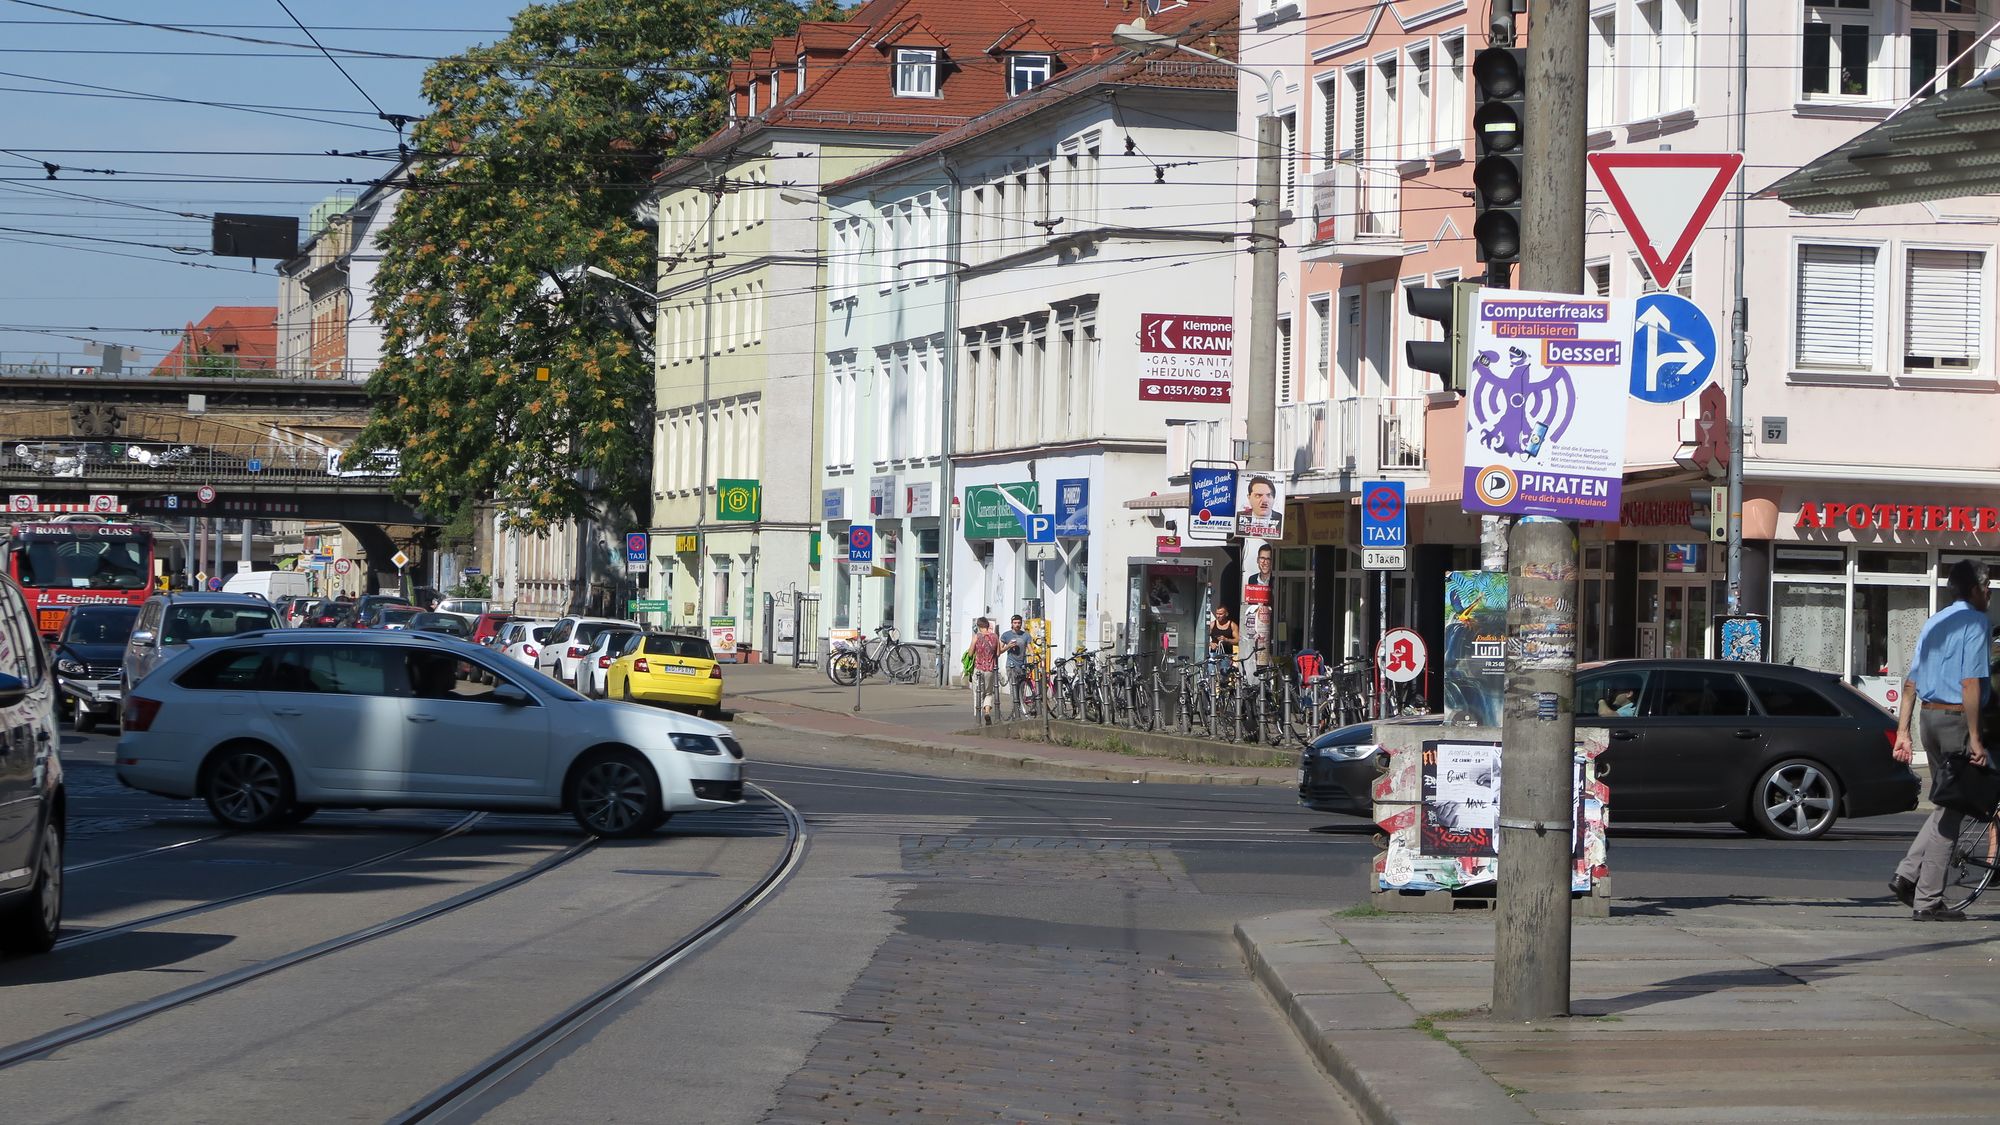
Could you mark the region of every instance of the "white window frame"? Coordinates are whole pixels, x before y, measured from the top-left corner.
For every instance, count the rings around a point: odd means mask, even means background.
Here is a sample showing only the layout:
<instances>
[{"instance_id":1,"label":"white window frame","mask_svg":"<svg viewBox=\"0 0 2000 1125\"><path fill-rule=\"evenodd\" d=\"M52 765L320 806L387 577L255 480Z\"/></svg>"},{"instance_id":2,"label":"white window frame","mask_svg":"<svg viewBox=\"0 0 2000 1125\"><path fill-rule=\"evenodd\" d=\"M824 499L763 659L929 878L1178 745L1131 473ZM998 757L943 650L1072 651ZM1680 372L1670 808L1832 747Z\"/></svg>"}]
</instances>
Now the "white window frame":
<instances>
[{"instance_id":1,"label":"white window frame","mask_svg":"<svg viewBox=\"0 0 2000 1125\"><path fill-rule=\"evenodd\" d=\"M1440 36L1432 56L1434 124L1431 134L1434 158L1454 154L1463 155L1469 142L1470 128L1467 94L1466 67L1468 63L1465 32L1462 28Z\"/></svg>"},{"instance_id":2,"label":"white window frame","mask_svg":"<svg viewBox=\"0 0 2000 1125\"><path fill-rule=\"evenodd\" d=\"M893 95L897 97L924 98L936 98L941 97L939 75L942 53L936 49L896 47L894 51L893 80Z\"/></svg>"},{"instance_id":3,"label":"white window frame","mask_svg":"<svg viewBox=\"0 0 2000 1125\"><path fill-rule=\"evenodd\" d=\"M1053 64L1052 55L1036 53L1032 54L1015 54L1008 56L1008 87L1010 96L1020 96L1048 82L1052 76Z\"/></svg>"},{"instance_id":4,"label":"white window frame","mask_svg":"<svg viewBox=\"0 0 2000 1125\"><path fill-rule=\"evenodd\" d=\"M1906 0L1898 0L1908 9L1908 32L1901 38L1902 57L1894 63L1904 78L1903 96L1915 97L1920 89L1927 96L1955 86L1949 76L1947 63L1976 40L1983 28L1977 0L1966 0L1957 12L1921 12ZM1915 34L1919 29L1936 32L1934 65L1947 76L1941 81L1926 85L1930 75L1921 80L1910 70L1914 64ZM1968 80L1984 69L1987 53L1983 47L1972 50L1962 65ZM1954 51L1951 40L1953 34L1963 38Z\"/></svg>"},{"instance_id":5,"label":"white window frame","mask_svg":"<svg viewBox=\"0 0 2000 1125\"><path fill-rule=\"evenodd\" d=\"M1402 69L1404 73L1401 132L1400 159L1406 161L1423 161L1435 146L1433 122L1435 79L1433 64L1436 56L1428 40L1414 43L1405 48Z\"/></svg>"},{"instance_id":6,"label":"white window frame","mask_svg":"<svg viewBox=\"0 0 2000 1125\"><path fill-rule=\"evenodd\" d=\"M1310 402L1330 398L1334 346L1333 321L1334 312L1333 295L1329 291L1310 295L1307 302L1313 335L1313 350L1315 393Z\"/></svg>"},{"instance_id":7,"label":"white window frame","mask_svg":"<svg viewBox=\"0 0 2000 1125\"><path fill-rule=\"evenodd\" d=\"M1990 245L1949 244L1926 241L1910 241L1897 244L1894 258L1896 295L1895 319L1892 325L1893 369L1899 380L1956 382L1993 380L1995 368L1992 355L1994 283L1994 248ZM1970 305L1978 319L1972 337L1977 354L1971 367L1910 368L1906 361L1912 302L1908 282L1910 256L1921 252L1932 252L1980 255L1980 267Z\"/></svg>"},{"instance_id":8,"label":"white window frame","mask_svg":"<svg viewBox=\"0 0 2000 1125\"><path fill-rule=\"evenodd\" d=\"M1788 359L1792 372L1810 381L1813 377L1879 377L1884 371L1884 349L1888 334L1888 263L1893 260L1888 241L1814 237L1793 239L1789 248L1787 288L1790 306L1786 323ZM1867 295L1870 335L1865 362L1857 366L1843 365L1809 365L1800 354L1798 344L1803 308L1799 282L1803 256L1809 247L1865 249L1874 252L1872 292Z\"/></svg>"},{"instance_id":9,"label":"white window frame","mask_svg":"<svg viewBox=\"0 0 2000 1125\"><path fill-rule=\"evenodd\" d=\"M1342 107L1340 88L1343 78L1341 72L1333 71L1320 76L1313 82L1319 98L1318 129L1318 166L1324 169L1334 167L1343 148L1340 111Z\"/></svg>"},{"instance_id":10,"label":"white window frame","mask_svg":"<svg viewBox=\"0 0 2000 1125\"><path fill-rule=\"evenodd\" d=\"M1590 12L1590 34L1587 65L1590 73L1588 96L1587 129L1594 132L1610 128L1618 121L1618 44L1617 7L1611 3Z\"/></svg>"},{"instance_id":11,"label":"white window frame","mask_svg":"<svg viewBox=\"0 0 2000 1125\"><path fill-rule=\"evenodd\" d=\"M1287 405L1298 401L1296 370L1297 350L1293 316L1288 312L1280 312L1276 318L1276 372L1278 383L1276 400L1279 405Z\"/></svg>"},{"instance_id":12,"label":"white window frame","mask_svg":"<svg viewBox=\"0 0 2000 1125\"><path fill-rule=\"evenodd\" d=\"M1632 284L1627 291L1640 295L1667 292L1671 292L1689 300L1693 300L1695 256L1691 251L1678 268L1674 283L1669 289L1663 289L1656 284L1644 264L1635 252L1627 256Z\"/></svg>"},{"instance_id":13,"label":"white window frame","mask_svg":"<svg viewBox=\"0 0 2000 1125\"><path fill-rule=\"evenodd\" d=\"M1279 114L1281 158L1284 162L1281 178L1281 211L1295 215L1299 213L1299 177L1300 147L1298 114L1296 109L1288 109Z\"/></svg>"},{"instance_id":14,"label":"white window frame","mask_svg":"<svg viewBox=\"0 0 2000 1125\"><path fill-rule=\"evenodd\" d=\"M1882 71L1888 51L1889 38L1885 24L1891 10L1907 0L1875 0L1865 9L1841 8L1835 2L1804 2L1801 31L1797 40L1799 85L1797 96L1803 102L1853 102L1886 101L1889 89ZM1869 32L1867 58L1863 64L1868 88L1860 93L1843 93L1839 87L1843 65L1841 28L1865 25ZM1805 92L1805 40L1803 25L1823 25L1831 27L1829 48L1828 91L1810 93Z\"/></svg>"}]
</instances>

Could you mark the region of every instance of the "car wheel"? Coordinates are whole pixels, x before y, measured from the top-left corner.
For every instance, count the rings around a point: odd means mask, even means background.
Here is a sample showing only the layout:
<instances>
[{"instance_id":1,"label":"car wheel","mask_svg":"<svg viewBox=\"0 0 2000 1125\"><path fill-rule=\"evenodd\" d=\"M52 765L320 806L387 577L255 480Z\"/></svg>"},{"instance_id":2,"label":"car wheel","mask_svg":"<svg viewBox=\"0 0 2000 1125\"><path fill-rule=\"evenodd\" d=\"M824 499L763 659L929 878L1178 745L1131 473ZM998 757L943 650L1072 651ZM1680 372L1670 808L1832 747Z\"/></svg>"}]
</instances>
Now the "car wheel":
<instances>
[{"instance_id":1,"label":"car wheel","mask_svg":"<svg viewBox=\"0 0 2000 1125\"><path fill-rule=\"evenodd\" d=\"M589 756L571 775L567 802L575 819L586 832L598 837L617 838L637 836L653 830L664 808L659 783L648 762L631 751L606 751Z\"/></svg>"},{"instance_id":2,"label":"car wheel","mask_svg":"<svg viewBox=\"0 0 2000 1125\"><path fill-rule=\"evenodd\" d=\"M283 762L273 750L259 745L243 744L224 748L212 757L201 779L200 790L214 818L226 827L239 830L259 830L284 824L287 812L293 805L291 780Z\"/></svg>"},{"instance_id":3,"label":"car wheel","mask_svg":"<svg viewBox=\"0 0 2000 1125\"><path fill-rule=\"evenodd\" d=\"M1771 766L1761 774L1750 795L1750 814L1758 829L1771 838L1790 840L1811 840L1824 835L1837 819L1840 796L1839 782L1825 766L1807 759L1786 759Z\"/></svg>"},{"instance_id":4,"label":"car wheel","mask_svg":"<svg viewBox=\"0 0 2000 1125\"><path fill-rule=\"evenodd\" d=\"M25 954L46 952L53 948L60 928L63 900L63 863L64 843L61 830L51 823L45 830L40 855L39 871L32 891L6 912L0 915L0 951Z\"/></svg>"}]
</instances>

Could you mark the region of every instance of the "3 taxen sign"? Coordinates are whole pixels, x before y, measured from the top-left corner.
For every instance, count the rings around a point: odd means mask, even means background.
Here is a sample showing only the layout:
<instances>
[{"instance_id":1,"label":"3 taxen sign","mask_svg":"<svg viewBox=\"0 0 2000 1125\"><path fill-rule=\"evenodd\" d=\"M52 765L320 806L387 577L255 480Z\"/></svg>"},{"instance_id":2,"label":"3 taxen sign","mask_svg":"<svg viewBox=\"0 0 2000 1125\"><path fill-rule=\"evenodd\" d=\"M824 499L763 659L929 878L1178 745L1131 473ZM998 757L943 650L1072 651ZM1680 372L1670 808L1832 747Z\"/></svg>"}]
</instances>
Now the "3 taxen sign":
<instances>
[{"instance_id":1,"label":"3 taxen sign","mask_svg":"<svg viewBox=\"0 0 2000 1125\"><path fill-rule=\"evenodd\" d=\"M1143 401L1170 401L1229 404L1232 378L1233 318L1226 316L1186 316L1174 314L1144 313L1140 315L1139 399Z\"/></svg>"}]
</instances>

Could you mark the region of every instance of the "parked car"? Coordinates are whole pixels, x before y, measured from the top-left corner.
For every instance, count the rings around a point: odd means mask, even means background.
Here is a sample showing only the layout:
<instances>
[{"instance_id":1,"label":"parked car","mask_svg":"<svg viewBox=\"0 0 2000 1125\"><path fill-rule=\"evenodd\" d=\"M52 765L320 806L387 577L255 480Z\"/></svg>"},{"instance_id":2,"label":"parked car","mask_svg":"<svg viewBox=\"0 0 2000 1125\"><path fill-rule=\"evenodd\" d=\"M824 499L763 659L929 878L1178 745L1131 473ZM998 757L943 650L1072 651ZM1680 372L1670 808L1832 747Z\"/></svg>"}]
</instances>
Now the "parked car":
<instances>
[{"instance_id":1,"label":"parked car","mask_svg":"<svg viewBox=\"0 0 2000 1125\"><path fill-rule=\"evenodd\" d=\"M417 618L427 612L413 606L395 605L382 605L374 617L374 627L390 630L398 630L406 628Z\"/></svg>"},{"instance_id":2,"label":"parked car","mask_svg":"<svg viewBox=\"0 0 2000 1125\"><path fill-rule=\"evenodd\" d=\"M83 605L71 611L53 649L55 669L64 706L79 732L92 731L100 721L117 719L122 699L122 662L124 651L141 609L130 605Z\"/></svg>"},{"instance_id":3,"label":"parked car","mask_svg":"<svg viewBox=\"0 0 2000 1125\"><path fill-rule=\"evenodd\" d=\"M513 637L501 647L505 656L530 668L536 668L541 651L553 628L555 622L543 620L528 620L508 623L511 633L502 635Z\"/></svg>"},{"instance_id":4,"label":"parked car","mask_svg":"<svg viewBox=\"0 0 2000 1125\"><path fill-rule=\"evenodd\" d=\"M578 680L578 670L584 656L604 631L613 628L637 629L636 623L616 619L575 616L567 616L557 621L537 659L537 667L560 682L575 685Z\"/></svg>"},{"instance_id":5,"label":"parked car","mask_svg":"<svg viewBox=\"0 0 2000 1125\"><path fill-rule=\"evenodd\" d=\"M116 775L131 788L174 798L202 798L219 824L250 831L298 822L321 807L434 807L566 811L593 835L616 837L648 834L678 811L731 807L743 799L742 749L726 727L700 719L592 702L481 647L427 633L317 630L276 632L203 646L176 656L127 700ZM492 674L492 686L479 685L460 674L467 664ZM356 738L357 731L392 732L401 737Z\"/></svg>"},{"instance_id":6,"label":"parked car","mask_svg":"<svg viewBox=\"0 0 2000 1125\"><path fill-rule=\"evenodd\" d=\"M304 614L300 623L301 627L347 627L352 625L355 603L328 599L313 604Z\"/></svg>"},{"instance_id":7,"label":"parked car","mask_svg":"<svg viewBox=\"0 0 2000 1125\"><path fill-rule=\"evenodd\" d=\"M435 612L421 612L410 615L400 627L413 631L430 632L462 639L470 639L471 625L465 617L455 614L439 611ZM388 628L397 628L395 624Z\"/></svg>"},{"instance_id":8,"label":"parked car","mask_svg":"<svg viewBox=\"0 0 2000 1125\"><path fill-rule=\"evenodd\" d=\"M604 698L606 689L606 673L611 662L626 650L629 642L633 642L644 633L637 625L628 628L605 630L580 662L576 688L581 693L592 698Z\"/></svg>"},{"instance_id":9,"label":"parked car","mask_svg":"<svg viewBox=\"0 0 2000 1125\"><path fill-rule=\"evenodd\" d=\"M475 621L489 611L489 603L483 599L457 598L447 598L438 602L435 608L436 612L452 614L464 618L469 622Z\"/></svg>"},{"instance_id":10,"label":"parked car","mask_svg":"<svg viewBox=\"0 0 2000 1125\"><path fill-rule=\"evenodd\" d=\"M712 714L720 709L723 695L722 671L706 638L657 632L644 634L640 642L610 664L607 670L606 696L617 700L665 704L700 709Z\"/></svg>"},{"instance_id":11,"label":"parked car","mask_svg":"<svg viewBox=\"0 0 2000 1125\"><path fill-rule=\"evenodd\" d=\"M475 643L489 645L505 624L516 619L513 614L489 611L479 615L474 624L471 640Z\"/></svg>"},{"instance_id":12,"label":"parked car","mask_svg":"<svg viewBox=\"0 0 2000 1125\"><path fill-rule=\"evenodd\" d=\"M1916 807L1919 784L1914 772L1892 758L1896 720L1836 676L1786 665L1695 660L1626 660L1586 666L1576 673L1576 726L1607 729L1609 742L1602 759L1614 823L1653 822L1686 823L1725 822L1779 839L1808 840L1821 836L1842 816L1859 818L1904 812ZM1327 732L1301 754L1300 802L1321 811L1371 815L1377 744L1372 723Z\"/></svg>"},{"instance_id":13,"label":"parked car","mask_svg":"<svg viewBox=\"0 0 2000 1125\"><path fill-rule=\"evenodd\" d=\"M391 607L418 612L418 607L395 595L367 595L356 600L352 624L358 628L382 628L382 614Z\"/></svg>"},{"instance_id":14,"label":"parked car","mask_svg":"<svg viewBox=\"0 0 2000 1125\"><path fill-rule=\"evenodd\" d=\"M25 599L13 581L0 579L0 704L0 767L0 848L0 952L37 953L52 949L61 924L66 800L64 771L58 749L57 704L60 689Z\"/></svg>"},{"instance_id":15,"label":"parked car","mask_svg":"<svg viewBox=\"0 0 2000 1125\"><path fill-rule=\"evenodd\" d=\"M260 630L280 628L274 609L262 599L245 594L183 592L152 595L143 605L124 652L122 664L123 690L126 694L158 665L195 639L234 635Z\"/></svg>"}]
</instances>

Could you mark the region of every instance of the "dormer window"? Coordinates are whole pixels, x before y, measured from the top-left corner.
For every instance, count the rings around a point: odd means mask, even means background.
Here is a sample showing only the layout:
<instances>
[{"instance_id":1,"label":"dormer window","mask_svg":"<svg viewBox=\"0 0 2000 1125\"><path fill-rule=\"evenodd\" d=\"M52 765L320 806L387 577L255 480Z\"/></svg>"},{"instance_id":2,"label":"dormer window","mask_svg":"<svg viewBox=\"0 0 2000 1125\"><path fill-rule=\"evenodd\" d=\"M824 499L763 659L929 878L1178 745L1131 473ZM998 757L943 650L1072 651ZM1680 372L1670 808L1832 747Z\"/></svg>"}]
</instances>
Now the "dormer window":
<instances>
[{"instance_id":1,"label":"dormer window","mask_svg":"<svg viewBox=\"0 0 2000 1125\"><path fill-rule=\"evenodd\" d=\"M807 82L807 56L803 52L796 58L796 90L801 92L805 90Z\"/></svg>"},{"instance_id":2,"label":"dormer window","mask_svg":"<svg viewBox=\"0 0 2000 1125\"><path fill-rule=\"evenodd\" d=\"M748 112L747 116L753 118L759 114L758 94L758 83L752 78L748 85Z\"/></svg>"},{"instance_id":3,"label":"dormer window","mask_svg":"<svg viewBox=\"0 0 2000 1125\"><path fill-rule=\"evenodd\" d=\"M781 80L779 71L774 69L769 77L770 89L769 94L771 107L775 108L781 100L780 91Z\"/></svg>"},{"instance_id":4,"label":"dormer window","mask_svg":"<svg viewBox=\"0 0 2000 1125\"><path fill-rule=\"evenodd\" d=\"M894 95L904 97L938 97L938 85L939 51L927 49L897 48L895 52Z\"/></svg>"},{"instance_id":5,"label":"dormer window","mask_svg":"<svg viewBox=\"0 0 2000 1125\"><path fill-rule=\"evenodd\" d=\"M1021 95L1047 82L1050 78L1052 66L1051 56L1044 54L1017 54L1009 57L1008 83L1010 96Z\"/></svg>"}]
</instances>

